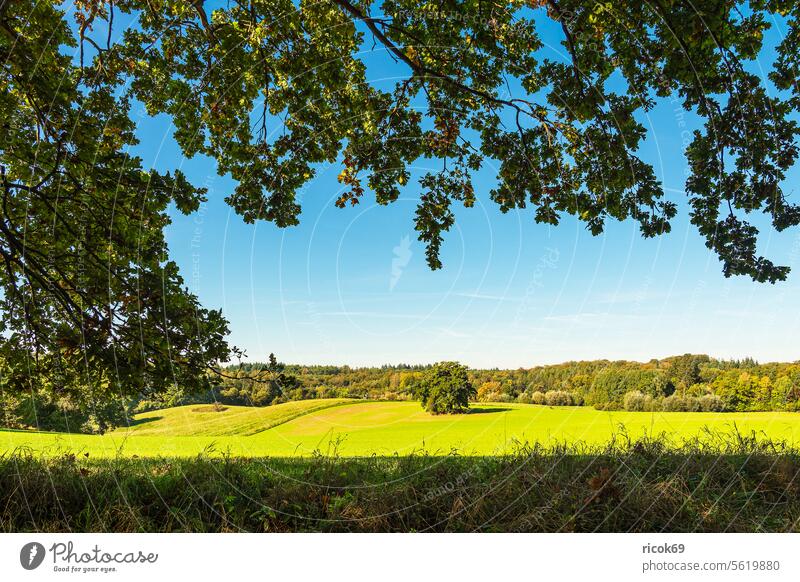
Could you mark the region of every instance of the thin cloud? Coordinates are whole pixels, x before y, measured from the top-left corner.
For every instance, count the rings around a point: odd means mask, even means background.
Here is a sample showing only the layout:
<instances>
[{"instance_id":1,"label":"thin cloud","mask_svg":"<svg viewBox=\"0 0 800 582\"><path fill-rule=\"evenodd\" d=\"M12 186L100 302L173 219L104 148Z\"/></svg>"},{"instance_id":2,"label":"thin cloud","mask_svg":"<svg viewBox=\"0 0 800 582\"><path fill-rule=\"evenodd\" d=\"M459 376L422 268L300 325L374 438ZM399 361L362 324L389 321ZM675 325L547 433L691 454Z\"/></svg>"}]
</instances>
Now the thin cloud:
<instances>
[{"instance_id":1,"label":"thin cloud","mask_svg":"<svg viewBox=\"0 0 800 582\"><path fill-rule=\"evenodd\" d=\"M448 328L437 328L435 331L440 335L455 338L471 338L472 334L461 332Z\"/></svg>"},{"instance_id":2,"label":"thin cloud","mask_svg":"<svg viewBox=\"0 0 800 582\"><path fill-rule=\"evenodd\" d=\"M475 293L457 293L454 295L458 296L472 299L476 299L498 301L519 301L519 299L510 297L487 294Z\"/></svg>"},{"instance_id":3,"label":"thin cloud","mask_svg":"<svg viewBox=\"0 0 800 582\"><path fill-rule=\"evenodd\" d=\"M375 318L398 319L421 320L426 318L421 315L400 314L396 313L382 312L350 311L334 311L332 312L323 312L318 314L319 316L342 317L370 317Z\"/></svg>"}]
</instances>

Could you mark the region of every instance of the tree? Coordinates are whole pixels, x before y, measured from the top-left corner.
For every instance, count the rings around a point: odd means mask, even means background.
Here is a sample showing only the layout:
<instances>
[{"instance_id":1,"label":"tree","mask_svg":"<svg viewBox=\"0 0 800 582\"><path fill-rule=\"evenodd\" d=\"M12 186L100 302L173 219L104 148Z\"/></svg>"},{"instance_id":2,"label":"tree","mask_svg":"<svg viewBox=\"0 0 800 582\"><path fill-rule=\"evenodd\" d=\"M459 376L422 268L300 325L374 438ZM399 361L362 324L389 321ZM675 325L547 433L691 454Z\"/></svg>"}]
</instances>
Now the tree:
<instances>
[{"instance_id":1,"label":"tree","mask_svg":"<svg viewBox=\"0 0 800 582\"><path fill-rule=\"evenodd\" d=\"M706 355L683 354L685 355L670 358L670 366L668 370L669 376L676 386L682 386L684 390L678 390L682 394L688 388L695 384L701 382L702 378L701 374L702 366L708 363L711 359Z\"/></svg>"},{"instance_id":2,"label":"tree","mask_svg":"<svg viewBox=\"0 0 800 582\"><path fill-rule=\"evenodd\" d=\"M502 386L500 382L496 381L488 381L482 383L477 390L477 400L484 402L496 401L502 393Z\"/></svg>"},{"instance_id":3,"label":"tree","mask_svg":"<svg viewBox=\"0 0 800 582\"><path fill-rule=\"evenodd\" d=\"M419 394L423 407L432 414L450 414L466 412L469 406L469 398L475 396L476 392L469 380L467 368L455 362L441 362L425 371Z\"/></svg>"},{"instance_id":4,"label":"tree","mask_svg":"<svg viewBox=\"0 0 800 582\"><path fill-rule=\"evenodd\" d=\"M776 381L771 395L772 399L770 406L770 410L786 410L789 399L789 396L792 390L792 383L788 376L780 376Z\"/></svg>"},{"instance_id":5,"label":"tree","mask_svg":"<svg viewBox=\"0 0 800 582\"><path fill-rule=\"evenodd\" d=\"M97 410L113 424L116 414L106 414L107 403L121 396L159 394L176 385L191 391L209 387L207 371L229 355L227 324L220 311L204 309L186 288L175 263L169 260L163 230L170 221L167 210L171 204L184 213L195 211L204 199L204 190L191 185L180 172L163 174L142 168L141 161L125 152L135 141L129 96L119 94L117 83L106 71L101 56L83 68L60 48L76 46L76 40L61 11L48 2L5 2L0 2L0 152L0 218L0 352L4 391L41 395L44 401L66 401L85 410ZM83 32L103 13L101 5L89 2L96 14L81 15ZM95 418L96 426L108 427L104 418Z\"/></svg>"},{"instance_id":6,"label":"tree","mask_svg":"<svg viewBox=\"0 0 800 582\"><path fill-rule=\"evenodd\" d=\"M163 239L170 206L190 214L204 201L205 192L180 174L150 171L126 151L136 143L130 105L137 99L150 114L168 114L184 155L208 155L238 183L226 200L246 222L270 221L281 227L297 224L301 209L296 194L312 180L320 163L340 163L343 192L336 206L355 205L371 190L381 205L397 201L418 159L441 160L442 169L421 174L415 187L421 194L414 222L431 268L439 268L442 239L454 222L453 204L474 205L473 172L497 164L497 186L487 193L503 212L532 206L535 221L556 225L565 214L579 218L593 234L601 233L607 220L635 219L646 238L668 232L676 211L650 165L636 155L646 131L638 119L670 95L703 121L685 148L690 170L686 183L693 223L722 262L724 273L773 282L786 278L789 269L757 254L757 229L745 218L752 213L765 213L776 231L800 224L800 208L786 199L781 183L797 158L799 4L789 0L687 3L678 1L590 3L579 0L539 0L489 4L475 0L448 2L428 11L413 0L331 0L315 2L284 0L232 0L209 12L201 0L86 0L71 6L69 15L49 2L0 0L0 197L1 358L8 363L5 384L18 393L47 384L61 396L87 405L114 395L165 392L176 385L197 390L209 385L207 374L230 355L227 323L219 311L204 309L185 285ZM405 75L389 90L370 84L361 54L375 42ZM767 84L746 65L761 52L765 32L774 20L785 20L787 31L778 41ZM545 57L537 20L554 20L561 28L566 61ZM127 14L124 33L117 41L113 28Z\"/></svg>"},{"instance_id":7,"label":"tree","mask_svg":"<svg viewBox=\"0 0 800 582\"><path fill-rule=\"evenodd\" d=\"M718 377L714 385L715 393L724 400L726 409L738 411L745 411L754 408L758 377L748 372L741 372L736 370L732 370Z\"/></svg>"},{"instance_id":8,"label":"tree","mask_svg":"<svg viewBox=\"0 0 800 582\"><path fill-rule=\"evenodd\" d=\"M533 206L536 221L556 225L563 214L576 215L594 235L601 233L607 220L633 218L646 238L667 232L676 213L651 167L636 155L646 130L636 117L652 109L659 99L675 95L685 109L698 115L705 124L691 135L686 151L690 171L686 184L694 224L723 262L724 275L746 274L761 282L784 279L789 269L756 254L757 229L743 218L750 212L764 212L778 231L800 223L800 209L786 200L780 182L797 159L797 124L790 118L800 106L797 78L800 6L789 0L684 3L679 1L590 3L579 0L544 0L491 4L470 0L422 10L416 0L337 0L310 2L239 0L206 14L202 1L164 0L158 3L129 1L122 6L139 9L138 27L129 27L122 42L104 55L110 78L133 77L132 92L152 112L172 115L180 145L188 156L201 152L211 156L240 183L227 200L249 222L261 219L285 226L297 223L300 208L295 195L314 176L316 163L341 161L344 190L336 205L357 204L369 187L382 205L395 201L411 178L409 167L419 158L442 159L442 169L419 177L422 195L415 222L432 268L438 268L443 234L454 224L453 203L472 206L477 198L470 174L491 160L498 161L498 186L489 193L502 211ZM390 91L371 85L359 53L375 42L408 74ZM778 44L769 80L785 94L772 91L745 64L759 54L770 20L779 15L787 19L787 33ZM539 13L560 24L566 63L546 58L536 20ZM255 133L250 131L253 110L260 114ZM624 79L623 88L615 91L614 74Z\"/></svg>"},{"instance_id":9,"label":"tree","mask_svg":"<svg viewBox=\"0 0 800 582\"><path fill-rule=\"evenodd\" d=\"M284 363L278 361L274 354L270 352L267 363L251 365L246 372L237 371L235 376L231 376L232 369L226 370L223 375L223 383L220 391L220 395L224 401L236 404L242 403L250 405L263 406L281 401L290 399L290 393L300 388L300 383L295 375L286 372L286 367Z\"/></svg>"},{"instance_id":10,"label":"tree","mask_svg":"<svg viewBox=\"0 0 800 582\"><path fill-rule=\"evenodd\" d=\"M754 408L760 410L769 410L772 405L773 395L773 387L772 382L769 376L765 375L760 378L754 377L753 382L754 386L753 405Z\"/></svg>"},{"instance_id":11,"label":"tree","mask_svg":"<svg viewBox=\"0 0 800 582\"><path fill-rule=\"evenodd\" d=\"M402 391L414 395L419 392L423 375L421 372L402 372L399 388Z\"/></svg>"}]
</instances>

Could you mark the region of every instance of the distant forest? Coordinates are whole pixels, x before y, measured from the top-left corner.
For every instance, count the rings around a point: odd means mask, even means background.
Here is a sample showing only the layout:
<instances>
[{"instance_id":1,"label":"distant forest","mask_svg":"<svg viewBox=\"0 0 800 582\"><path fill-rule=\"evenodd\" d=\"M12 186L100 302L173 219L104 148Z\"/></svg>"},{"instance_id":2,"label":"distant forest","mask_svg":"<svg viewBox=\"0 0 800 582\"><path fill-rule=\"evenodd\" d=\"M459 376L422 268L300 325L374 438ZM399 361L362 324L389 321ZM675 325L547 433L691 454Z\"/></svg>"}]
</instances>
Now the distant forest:
<instances>
[{"instance_id":1,"label":"distant forest","mask_svg":"<svg viewBox=\"0 0 800 582\"><path fill-rule=\"evenodd\" d=\"M598 360L569 362L515 370L471 369L468 379L476 390L476 400L480 402L528 403L555 406L592 406L599 410L724 412L729 411L800 411L800 362L760 364L752 359L720 360L704 355L687 354L648 362ZM415 400L420 392L423 373L428 366L401 365L361 368L345 366L299 365L282 364L271 354L269 361L228 366L209 375L213 388L199 392L191 392L177 384L162 394L100 402L90 407L76 407L70 400L44 390L25 396L0 391L0 425L12 428L34 428L73 432L100 432L129 423L132 415L139 412L185 404L218 402L227 405L267 406L294 400L325 398L350 398L380 400Z\"/></svg>"},{"instance_id":2,"label":"distant forest","mask_svg":"<svg viewBox=\"0 0 800 582\"><path fill-rule=\"evenodd\" d=\"M484 369L469 370L470 380L477 391L477 402L512 402L554 405L589 405L601 410L666 411L795 411L800 409L800 362L760 364L753 360L718 360L705 355L686 354L647 362L597 360L569 362L516 370ZM207 398L231 404L267 405L291 400L338 397L389 400L414 400L425 366L400 365L365 368L353 368L346 366L307 366L278 364L274 358L270 362L228 367L221 383Z\"/></svg>"}]
</instances>

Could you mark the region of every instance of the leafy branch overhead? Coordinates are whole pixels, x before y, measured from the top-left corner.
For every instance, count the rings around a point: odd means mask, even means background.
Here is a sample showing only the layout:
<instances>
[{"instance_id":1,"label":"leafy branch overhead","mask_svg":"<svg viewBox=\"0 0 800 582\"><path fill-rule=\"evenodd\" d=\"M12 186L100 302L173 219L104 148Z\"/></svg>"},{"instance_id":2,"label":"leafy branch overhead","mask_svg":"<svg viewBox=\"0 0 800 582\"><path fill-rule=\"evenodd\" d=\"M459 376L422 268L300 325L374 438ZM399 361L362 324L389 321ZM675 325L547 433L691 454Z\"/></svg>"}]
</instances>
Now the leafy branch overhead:
<instances>
[{"instance_id":1,"label":"leafy branch overhead","mask_svg":"<svg viewBox=\"0 0 800 582\"><path fill-rule=\"evenodd\" d=\"M607 219L635 219L647 238L669 231L677 206L666 198L652 167L636 155L646 131L639 119L661 99L673 96L705 121L686 148L690 172L686 184L693 222L722 261L725 276L745 274L758 281L782 281L789 271L757 254L757 229L746 221L747 213L766 213L777 231L800 223L798 206L788 201L780 183L797 158L797 126L792 117L798 106L796 79L799 8L791 1L699 2L672 1L605 3L570 0L535 0L502 4L477 1L420 3L412 0L295 2L235 1L210 11L200 2L127 2L125 8L138 10L140 28L130 29L106 57L104 75L116 82L132 76L132 95L143 101L151 113L169 112L177 127L177 138L187 156L202 152L217 158L222 172L230 172L239 184L227 200L247 221L270 220L282 227L298 223L297 191L314 178L316 164L344 159L340 205L357 204L368 186L382 205L396 200L410 178L410 165L420 159L442 159L442 170L420 177L421 201L415 226L428 246L429 265L438 269L441 236L452 224L451 202L472 203L471 175L489 160L498 167L498 185L489 194L502 211L531 206L536 221L556 225L565 213L578 217L594 235L602 232ZM746 66L761 51L763 34L775 16L787 18L788 33L779 46L769 80L781 91L772 91ZM407 73L391 90L371 85L361 56L365 47L381 49ZM544 50L540 29L544 17L559 23L566 60Z\"/></svg>"},{"instance_id":2,"label":"leafy branch overhead","mask_svg":"<svg viewBox=\"0 0 800 582\"><path fill-rule=\"evenodd\" d=\"M246 0L214 3L197 0L79 0L72 5L30 0L0 0L0 167L2 190L0 233L0 362L5 368L0 384L17 391L43 386L74 402L94 402L111 394L162 392L174 384L197 390L207 385L205 372L229 356L227 323L219 311L203 309L169 259L163 233L171 204L184 214L198 209L206 194L180 174L149 171L127 151L136 143L131 108L138 101L151 114L167 113L175 127L175 137L185 155L207 154L238 183L226 200L245 221L268 220L283 228L299 222L298 191L312 181L320 164L341 162L339 207L354 205L370 190L380 204L392 203L406 187L421 193L415 223L432 268L440 268L440 248L455 219L454 204L473 205L480 193L472 178L484 166L497 167L497 186L488 193L503 212L530 207L534 220L555 225L566 215L574 215L597 235L608 220L635 219L646 238L667 232L676 213L650 165L636 155L647 132L639 120L660 101L671 96L704 120L685 150L690 170L686 185L693 223L722 262L724 273L772 282L785 279L789 271L757 253L758 231L747 215L766 217L777 231L800 223L800 208L788 199L782 183L796 160L800 4L787 0L736 2L530 0L502 4L476 0L421 3L415 0ZM785 27L769 71L769 84L751 72L771 21ZM373 47L391 61L400 78L390 85L371 83L362 56ZM560 31L564 60L545 49L540 30L547 25ZM410 185L412 163L437 159L442 165Z\"/></svg>"}]
</instances>

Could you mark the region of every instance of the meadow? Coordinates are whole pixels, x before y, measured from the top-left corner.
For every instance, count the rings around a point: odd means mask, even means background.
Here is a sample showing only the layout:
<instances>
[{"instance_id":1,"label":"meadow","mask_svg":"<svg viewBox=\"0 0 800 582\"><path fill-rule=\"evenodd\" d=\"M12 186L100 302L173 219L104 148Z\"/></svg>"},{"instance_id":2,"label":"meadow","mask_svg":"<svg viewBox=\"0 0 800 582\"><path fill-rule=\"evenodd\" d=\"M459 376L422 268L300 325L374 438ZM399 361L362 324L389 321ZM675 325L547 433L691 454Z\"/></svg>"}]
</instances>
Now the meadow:
<instances>
[{"instance_id":1,"label":"meadow","mask_svg":"<svg viewBox=\"0 0 800 582\"><path fill-rule=\"evenodd\" d=\"M223 454L238 457L304 457L315 455L354 457L427 454L438 456L454 454L477 456L504 455L519 449L522 444L595 446L621 440L658 439L675 446L702 436L707 443L738 434L749 434L795 446L800 442L800 419L795 412L749 412L735 413L599 411L589 407L553 407L523 404L474 404L468 414L431 416L416 402L386 402L337 399L296 401L268 407L189 405L138 414L129 425L103 435L93 435L7 430L0 431L0 453L25 452L52 457L65 454L88 455L92 457L186 457Z\"/></svg>"}]
</instances>

